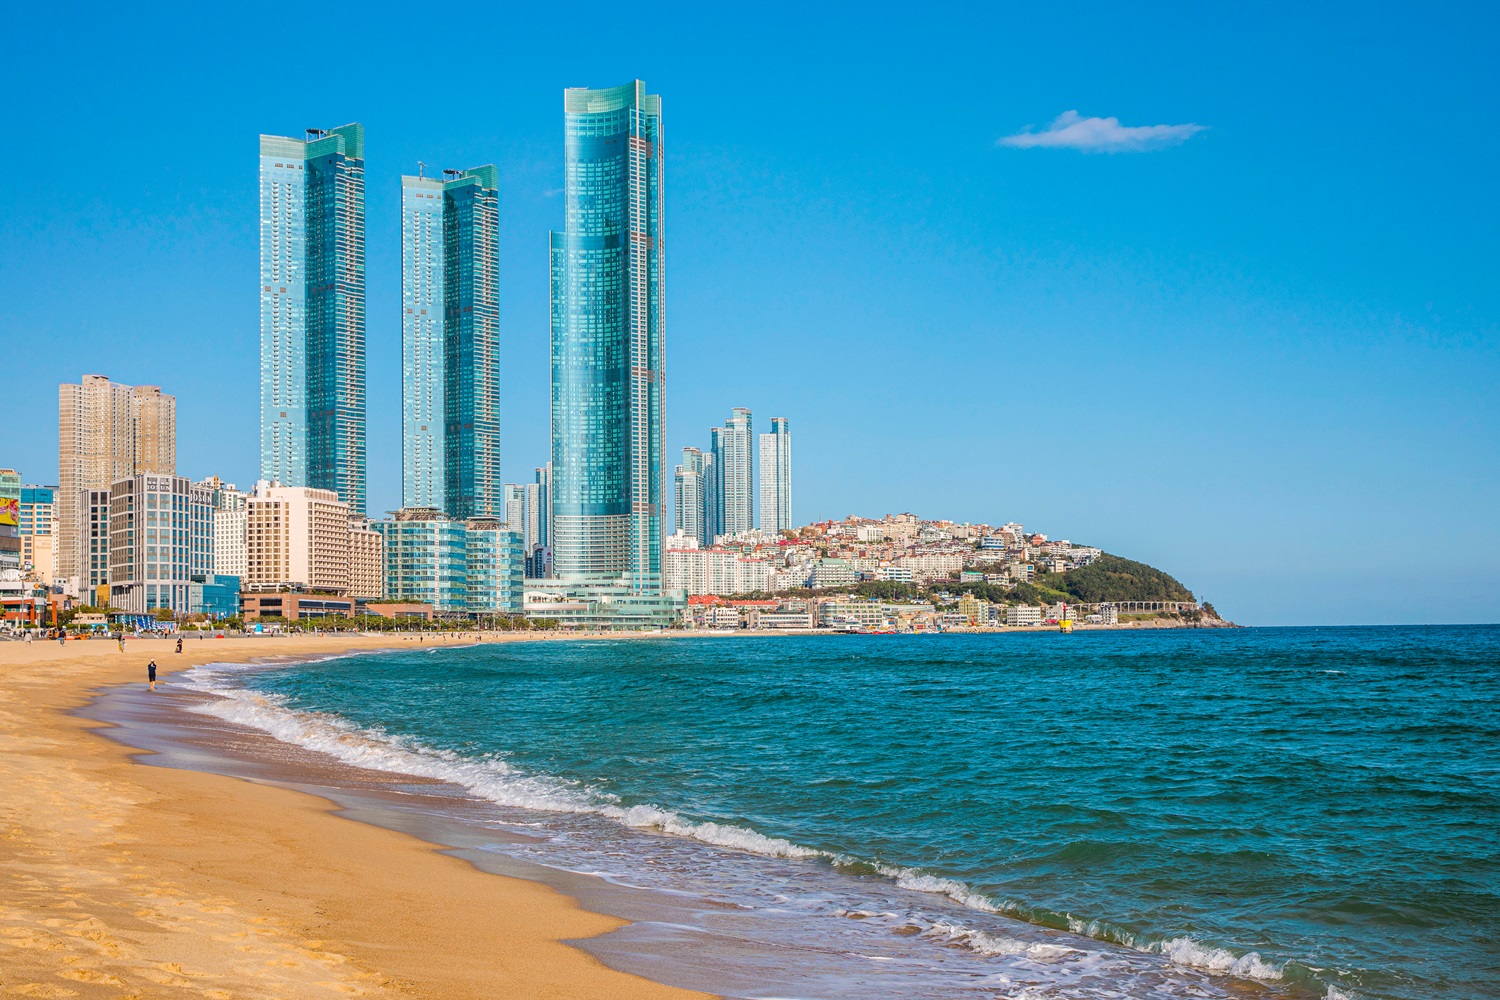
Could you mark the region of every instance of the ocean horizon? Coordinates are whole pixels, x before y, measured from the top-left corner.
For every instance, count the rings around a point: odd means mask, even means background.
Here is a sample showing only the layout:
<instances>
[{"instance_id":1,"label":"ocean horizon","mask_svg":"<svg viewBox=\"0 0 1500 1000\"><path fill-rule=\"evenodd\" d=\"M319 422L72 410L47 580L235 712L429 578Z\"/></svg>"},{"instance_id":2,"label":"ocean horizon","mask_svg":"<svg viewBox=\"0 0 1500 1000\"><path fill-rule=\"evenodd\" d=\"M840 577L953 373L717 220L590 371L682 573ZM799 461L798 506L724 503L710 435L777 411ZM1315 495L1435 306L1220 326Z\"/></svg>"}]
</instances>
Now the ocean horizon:
<instances>
[{"instance_id":1,"label":"ocean horizon","mask_svg":"<svg viewBox=\"0 0 1500 1000\"><path fill-rule=\"evenodd\" d=\"M259 732L345 766L451 785L451 819L489 832L476 849L645 894L630 926L583 944L610 964L669 983L745 997L1069 996L1487 997L1498 987L1500 868L1489 845L1500 822L1500 768L1481 752L1500 738L1500 627L1307 626L1301 627L984 635L607 639L407 648L286 664L200 666L183 675L194 714Z\"/></svg>"}]
</instances>

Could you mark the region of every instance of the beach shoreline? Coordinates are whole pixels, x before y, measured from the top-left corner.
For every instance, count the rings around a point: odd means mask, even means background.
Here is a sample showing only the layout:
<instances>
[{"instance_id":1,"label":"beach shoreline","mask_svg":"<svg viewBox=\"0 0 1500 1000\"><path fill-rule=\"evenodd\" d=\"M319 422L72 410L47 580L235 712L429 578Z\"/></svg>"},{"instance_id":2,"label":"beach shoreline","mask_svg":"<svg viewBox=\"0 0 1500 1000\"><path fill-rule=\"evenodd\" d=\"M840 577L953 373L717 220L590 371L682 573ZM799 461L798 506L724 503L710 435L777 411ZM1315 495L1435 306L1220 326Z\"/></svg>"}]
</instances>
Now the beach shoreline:
<instances>
[{"instance_id":1,"label":"beach shoreline","mask_svg":"<svg viewBox=\"0 0 1500 1000\"><path fill-rule=\"evenodd\" d=\"M628 922L582 909L574 899L538 882L483 872L433 842L342 817L335 803L298 791L197 770L137 766L144 751L101 736L103 724L78 714L103 689L145 681L145 664L155 658L163 678L196 664L326 656L403 647L400 636L333 635L187 641L178 655L171 640L129 639L122 654L111 641L0 643L0 790L0 994L58 997L109 995L218 997L296 996L685 998L706 996L616 971L566 941L592 938ZM581 638L569 635L525 633L486 637L487 642Z\"/></svg>"}]
</instances>

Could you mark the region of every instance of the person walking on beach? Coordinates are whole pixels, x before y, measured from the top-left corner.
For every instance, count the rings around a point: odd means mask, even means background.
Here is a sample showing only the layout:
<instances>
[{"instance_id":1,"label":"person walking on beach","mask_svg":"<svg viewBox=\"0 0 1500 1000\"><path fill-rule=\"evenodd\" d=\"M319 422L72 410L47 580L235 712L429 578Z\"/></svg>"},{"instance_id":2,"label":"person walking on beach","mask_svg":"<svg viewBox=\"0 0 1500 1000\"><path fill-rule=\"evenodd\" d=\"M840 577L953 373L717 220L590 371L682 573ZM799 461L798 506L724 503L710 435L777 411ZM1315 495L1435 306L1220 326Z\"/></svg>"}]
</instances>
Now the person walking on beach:
<instances>
[{"instance_id":1,"label":"person walking on beach","mask_svg":"<svg viewBox=\"0 0 1500 1000\"><path fill-rule=\"evenodd\" d=\"M65 645L66 637L65 631L60 627L57 632L57 639L60 645Z\"/></svg>"},{"instance_id":2,"label":"person walking on beach","mask_svg":"<svg viewBox=\"0 0 1500 1000\"><path fill-rule=\"evenodd\" d=\"M119 651L124 652L124 643L123 632L116 632L116 637Z\"/></svg>"},{"instance_id":3,"label":"person walking on beach","mask_svg":"<svg viewBox=\"0 0 1500 1000\"><path fill-rule=\"evenodd\" d=\"M147 667L149 690L154 692L157 678L157 666L153 658L148 664Z\"/></svg>"},{"instance_id":4,"label":"person walking on beach","mask_svg":"<svg viewBox=\"0 0 1500 1000\"><path fill-rule=\"evenodd\" d=\"M177 637L175 651L179 655L182 651L182 637L180 635Z\"/></svg>"}]
</instances>

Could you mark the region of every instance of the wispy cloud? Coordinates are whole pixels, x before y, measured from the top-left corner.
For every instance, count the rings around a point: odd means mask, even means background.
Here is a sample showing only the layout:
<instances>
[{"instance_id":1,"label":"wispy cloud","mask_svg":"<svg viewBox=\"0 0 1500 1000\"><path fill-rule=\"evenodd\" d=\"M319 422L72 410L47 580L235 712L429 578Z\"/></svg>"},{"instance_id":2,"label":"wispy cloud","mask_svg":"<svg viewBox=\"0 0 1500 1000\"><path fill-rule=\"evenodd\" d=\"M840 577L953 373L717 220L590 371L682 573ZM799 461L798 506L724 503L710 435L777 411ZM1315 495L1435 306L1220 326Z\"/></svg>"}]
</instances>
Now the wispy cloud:
<instances>
[{"instance_id":1,"label":"wispy cloud","mask_svg":"<svg viewBox=\"0 0 1500 1000\"><path fill-rule=\"evenodd\" d=\"M1141 152L1160 149L1179 144L1208 127L1196 124L1133 126L1122 126L1117 118L1082 117L1075 109L1059 115L1044 131L1025 131L999 139L996 144L1018 148L1064 148L1092 152Z\"/></svg>"}]
</instances>

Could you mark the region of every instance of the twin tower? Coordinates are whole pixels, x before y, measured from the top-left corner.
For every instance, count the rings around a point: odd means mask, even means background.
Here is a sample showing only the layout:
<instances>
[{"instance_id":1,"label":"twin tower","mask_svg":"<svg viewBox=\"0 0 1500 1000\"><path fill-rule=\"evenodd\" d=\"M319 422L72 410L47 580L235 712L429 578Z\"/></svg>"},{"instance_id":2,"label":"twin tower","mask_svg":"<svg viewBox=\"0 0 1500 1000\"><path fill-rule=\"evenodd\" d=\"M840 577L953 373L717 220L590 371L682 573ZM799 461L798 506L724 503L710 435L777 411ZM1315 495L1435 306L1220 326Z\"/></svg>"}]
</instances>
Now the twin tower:
<instances>
[{"instance_id":1,"label":"twin tower","mask_svg":"<svg viewBox=\"0 0 1500 1000\"><path fill-rule=\"evenodd\" d=\"M562 582L618 587L646 596L661 591L665 465L661 101L638 80L613 89L564 91L564 229L550 234L553 569ZM334 490L360 517L366 514L365 256L364 129L354 124L297 138L261 136L261 476L269 481ZM455 519L505 517L500 461L498 171L485 167L402 179L403 507L432 507Z\"/></svg>"}]
</instances>

